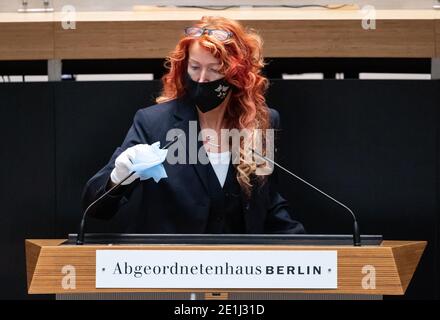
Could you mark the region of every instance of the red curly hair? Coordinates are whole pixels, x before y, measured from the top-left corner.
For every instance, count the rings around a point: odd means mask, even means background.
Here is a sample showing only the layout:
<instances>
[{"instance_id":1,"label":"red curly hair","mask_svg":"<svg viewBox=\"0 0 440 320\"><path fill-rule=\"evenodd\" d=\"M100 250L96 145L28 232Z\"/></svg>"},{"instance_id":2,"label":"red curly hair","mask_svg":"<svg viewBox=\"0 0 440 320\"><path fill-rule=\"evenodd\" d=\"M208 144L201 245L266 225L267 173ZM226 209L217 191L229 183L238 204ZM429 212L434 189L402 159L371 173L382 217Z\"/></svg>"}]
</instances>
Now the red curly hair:
<instances>
[{"instance_id":1,"label":"red curly hair","mask_svg":"<svg viewBox=\"0 0 440 320\"><path fill-rule=\"evenodd\" d=\"M269 110L266 104L265 95L269 82L262 74L262 69L265 65L262 55L262 40L255 30L243 27L239 22L221 17L205 16L193 26L204 28L225 30L233 33L231 37L225 41L220 41L213 37L205 34L197 38L183 36L174 49L166 59L165 66L169 71L162 77L163 90L155 102L159 103L182 97L186 94L184 82L184 76L187 71L188 50L191 44L196 41L221 62L219 72L223 74L226 80L232 87L232 93L224 115L224 123L227 129L261 129L265 138L264 131L269 128ZM237 179L243 191L249 196L253 185L251 178L255 173L257 166L255 161L248 161L253 158L249 156L250 150L244 147L242 142L240 148L240 160L237 166Z\"/></svg>"}]
</instances>

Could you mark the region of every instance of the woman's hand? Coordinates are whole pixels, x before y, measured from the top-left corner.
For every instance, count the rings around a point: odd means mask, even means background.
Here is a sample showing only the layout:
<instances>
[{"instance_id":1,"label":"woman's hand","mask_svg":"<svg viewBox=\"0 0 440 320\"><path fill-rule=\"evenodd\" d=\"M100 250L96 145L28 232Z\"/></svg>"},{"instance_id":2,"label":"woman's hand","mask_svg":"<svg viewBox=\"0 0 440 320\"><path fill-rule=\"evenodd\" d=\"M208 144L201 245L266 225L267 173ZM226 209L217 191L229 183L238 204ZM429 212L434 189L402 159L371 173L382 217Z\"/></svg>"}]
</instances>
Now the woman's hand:
<instances>
[{"instance_id":1,"label":"woman's hand","mask_svg":"<svg viewBox=\"0 0 440 320\"><path fill-rule=\"evenodd\" d=\"M163 166L157 167L159 165L166 159L167 151L168 150L160 149L160 142L157 142L151 145L147 144L139 144L132 147L128 148L117 157L115 161L115 167L110 176L112 184L117 184L119 183L132 172L136 172L121 184L123 185L127 185L139 178L142 180L152 178L157 182L162 178L166 178L167 176Z\"/></svg>"},{"instance_id":2,"label":"woman's hand","mask_svg":"<svg viewBox=\"0 0 440 320\"><path fill-rule=\"evenodd\" d=\"M133 163L140 153L145 151L142 144L138 144L127 149L118 156L115 161L115 167L111 173L110 177L111 179L111 187L119 183L128 175L133 171L132 169ZM130 184L138 178L140 177L135 173L128 179L123 182L122 185L126 185Z\"/></svg>"}]
</instances>

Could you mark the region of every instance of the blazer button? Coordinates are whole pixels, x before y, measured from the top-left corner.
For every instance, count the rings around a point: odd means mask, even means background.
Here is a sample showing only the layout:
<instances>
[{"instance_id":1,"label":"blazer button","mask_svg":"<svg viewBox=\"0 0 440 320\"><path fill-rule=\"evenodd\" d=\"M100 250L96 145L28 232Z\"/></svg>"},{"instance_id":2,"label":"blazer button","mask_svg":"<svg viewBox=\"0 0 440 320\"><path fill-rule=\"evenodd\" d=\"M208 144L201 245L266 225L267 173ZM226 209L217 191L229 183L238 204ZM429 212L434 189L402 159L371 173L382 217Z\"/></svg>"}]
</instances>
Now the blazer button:
<instances>
[{"instance_id":1,"label":"blazer button","mask_svg":"<svg viewBox=\"0 0 440 320\"><path fill-rule=\"evenodd\" d=\"M216 222L220 222L224 219L220 216L219 217L218 216L216 220L218 221Z\"/></svg>"}]
</instances>

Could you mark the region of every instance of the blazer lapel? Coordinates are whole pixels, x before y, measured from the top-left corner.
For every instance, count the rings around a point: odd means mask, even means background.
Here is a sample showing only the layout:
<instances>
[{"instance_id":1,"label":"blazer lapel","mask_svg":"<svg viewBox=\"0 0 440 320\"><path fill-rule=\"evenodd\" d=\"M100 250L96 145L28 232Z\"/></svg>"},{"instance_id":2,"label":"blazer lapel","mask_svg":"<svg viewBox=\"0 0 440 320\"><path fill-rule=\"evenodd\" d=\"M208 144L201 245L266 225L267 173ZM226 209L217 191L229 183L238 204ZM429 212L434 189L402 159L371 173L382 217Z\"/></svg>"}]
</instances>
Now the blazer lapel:
<instances>
[{"instance_id":1,"label":"blazer lapel","mask_svg":"<svg viewBox=\"0 0 440 320\"><path fill-rule=\"evenodd\" d=\"M209 193L208 178L208 170L209 162L206 164L201 164L198 158L199 150L206 156L205 150L203 146L203 142L198 140L198 135L201 129L199 123L195 105L187 99L181 98L177 100L177 107L174 115L176 120L174 124L174 128L179 128L185 133L185 137L181 137L177 143L183 144L181 139L186 139L186 163L193 167L207 194ZM191 129L190 128L190 121L194 121ZM194 138L196 141L196 150L194 150L195 143L194 142ZM197 122L197 126L193 125Z\"/></svg>"}]
</instances>

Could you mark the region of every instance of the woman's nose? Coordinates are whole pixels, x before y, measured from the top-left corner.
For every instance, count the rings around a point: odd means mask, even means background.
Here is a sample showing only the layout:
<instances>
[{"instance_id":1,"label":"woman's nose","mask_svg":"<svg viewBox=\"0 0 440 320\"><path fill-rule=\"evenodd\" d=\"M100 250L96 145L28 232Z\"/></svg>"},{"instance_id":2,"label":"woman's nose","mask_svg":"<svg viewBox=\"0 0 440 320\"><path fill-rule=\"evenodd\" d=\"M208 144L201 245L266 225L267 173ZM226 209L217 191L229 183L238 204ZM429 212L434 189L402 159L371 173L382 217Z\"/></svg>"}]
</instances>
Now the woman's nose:
<instances>
[{"instance_id":1,"label":"woman's nose","mask_svg":"<svg viewBox=\"0 0 440 320\"><path fill-rule=\"evenodd\" d=\"M209 80L207 76L207 70L203 69L202 68L199 79L198 78L198 82L209 82Z\"/></svg>"}]
</instances>

